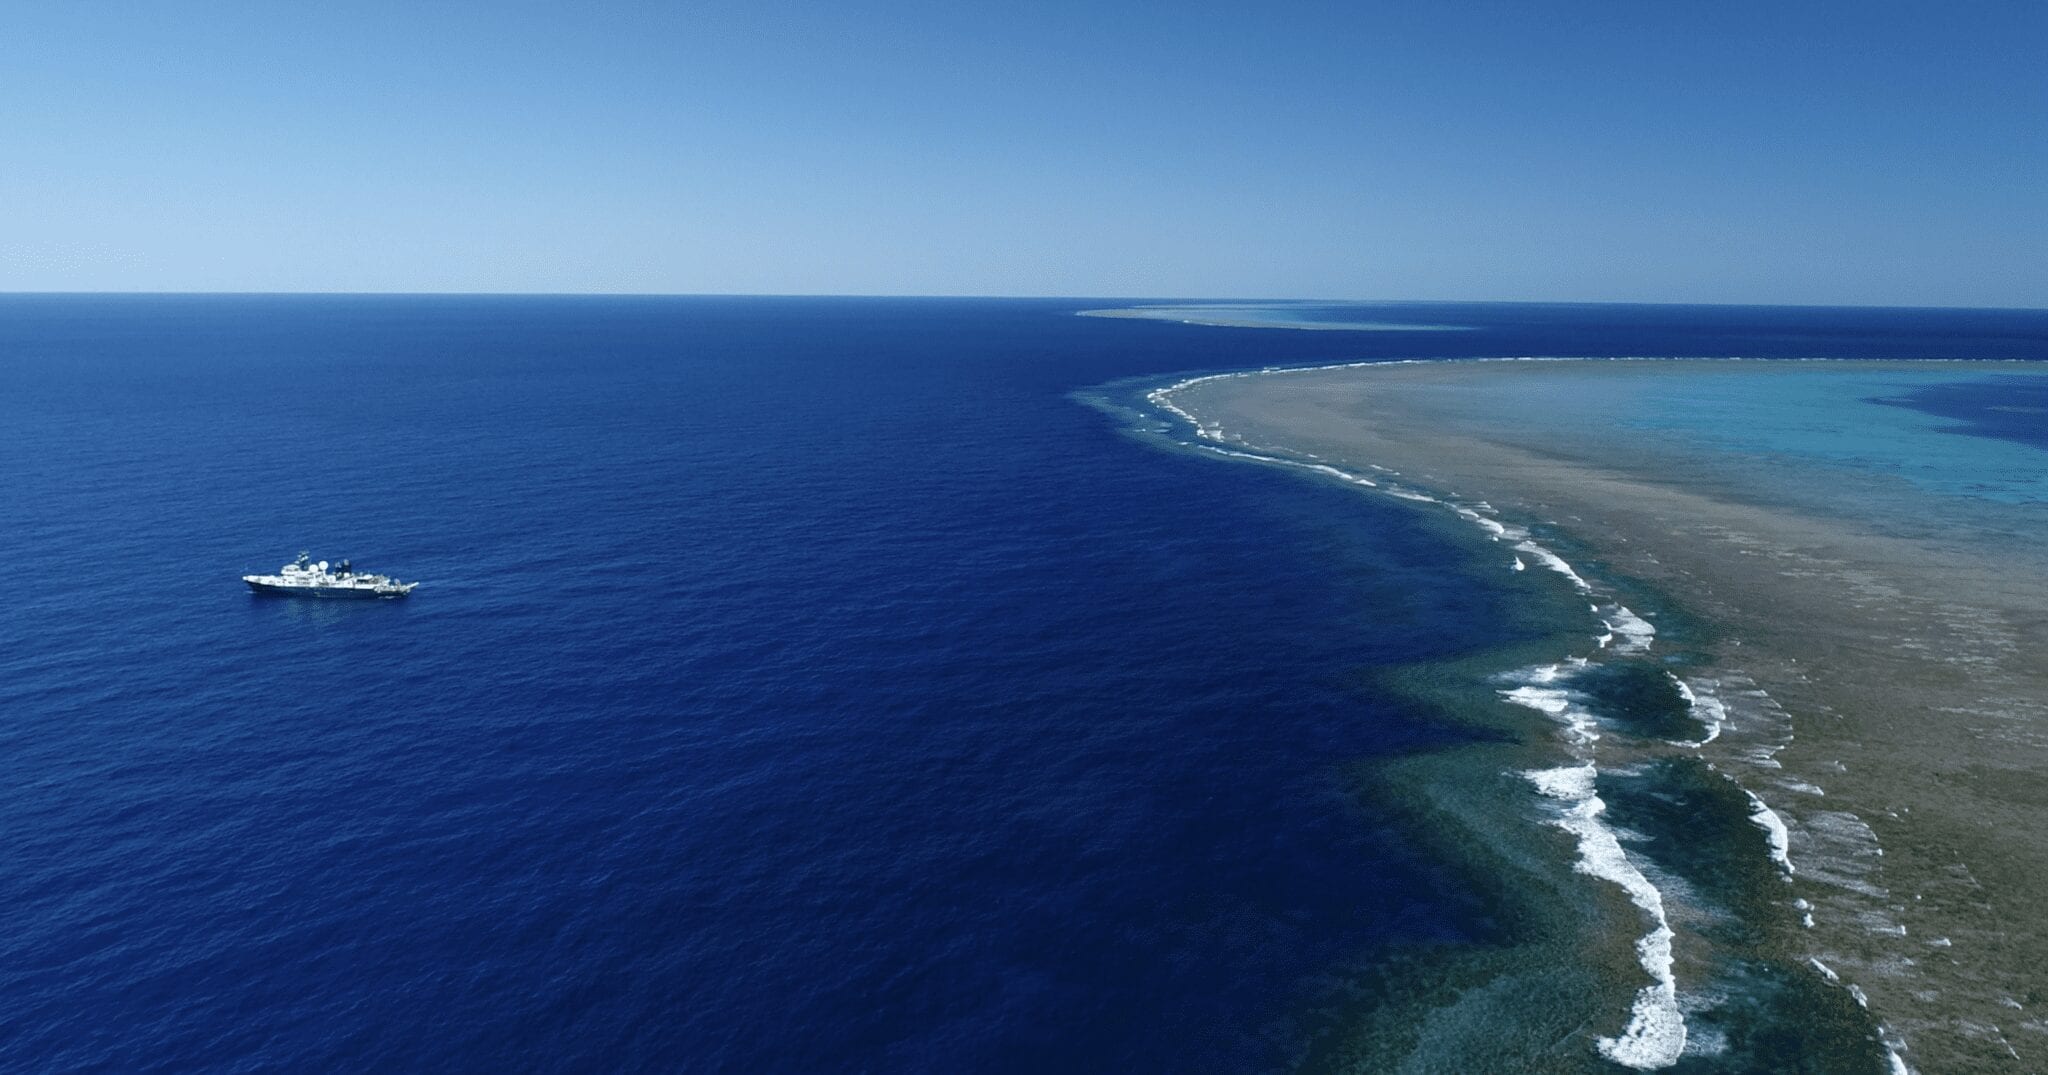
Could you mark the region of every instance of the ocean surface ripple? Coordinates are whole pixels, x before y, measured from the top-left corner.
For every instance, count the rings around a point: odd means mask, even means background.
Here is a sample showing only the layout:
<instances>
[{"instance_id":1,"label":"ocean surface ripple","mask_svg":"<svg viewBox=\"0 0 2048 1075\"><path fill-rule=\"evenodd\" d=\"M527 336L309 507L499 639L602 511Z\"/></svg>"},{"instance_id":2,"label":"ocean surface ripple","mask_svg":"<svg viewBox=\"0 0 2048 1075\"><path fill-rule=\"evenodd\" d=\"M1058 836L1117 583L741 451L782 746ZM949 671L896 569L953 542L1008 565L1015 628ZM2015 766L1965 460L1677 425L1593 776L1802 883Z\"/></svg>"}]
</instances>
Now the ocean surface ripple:
<instances>
[{"instance_id":1,"label":"ocean surface ripple","mask_svg":"<svg viewBox=\"0 0 2048 1075\"><path fill-rule=\"evenodd\" d=\"M1300 1065L1343 1018L1361 968L1396 950L1486 951L1498 932L1485 889L1359 784L1359 765L1455 748L1480 736L1376 685L1378 673L1526 641L1500 587L1403 503L1135 446L1068 392L1122 378L1376 358L1486 354L1902 352L1961 331L1945 313L1427 305L1374 311L1371 322L1460 326L1461 332L1289 333L1071 316L1103 301L0 295L0 555L17 580L0 632L0 833L0 1066L8 1070L1247 1070ZM301 550L423 582L405 602L319 603L251 597L236 580ZM2015 332L1992 322L1965 344L1997 353ZM1617 647L1633 625L1608 609Z\"/></svg>"}]
</instances>

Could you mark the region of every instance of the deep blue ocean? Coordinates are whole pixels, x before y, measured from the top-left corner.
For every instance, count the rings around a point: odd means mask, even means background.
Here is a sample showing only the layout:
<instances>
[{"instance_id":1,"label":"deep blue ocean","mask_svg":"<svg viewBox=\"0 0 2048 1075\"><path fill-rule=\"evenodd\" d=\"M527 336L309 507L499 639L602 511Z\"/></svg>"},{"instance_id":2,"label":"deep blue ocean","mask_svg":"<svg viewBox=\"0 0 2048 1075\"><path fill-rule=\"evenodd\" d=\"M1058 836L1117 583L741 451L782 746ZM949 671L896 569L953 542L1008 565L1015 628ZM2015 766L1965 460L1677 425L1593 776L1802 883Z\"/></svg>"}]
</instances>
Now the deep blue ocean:
<instances>
[{"instance_id":1,"label":"deep blue ocean","mask_svg":"<svg viewBox=\"0 0 2048 1075\"><path fill-rule=\"evenodd\" d=\"M1456 658L1530 636L1503 589L1407 505L1145 446L1070 394L1122 378L1357 358L1521 354L2048 357L2048 314L2013 312L1490 305L1373 306L1369 321L1467 325L1467 332L1293 331L1073 317L1117 301L512 297L0 296L0 559L11 579L0 630L0 1059L5 1070L1242 1071L1296 1064L1350 973L1393 945L1486 943L1485 882L1434 858L1354 777L1370 759L1437 750L1478 735L1374 686L1376 671ZM274 570L301 550L423 583L404 602L310 602L252 597L237 576ZM1899 402L2023 441L2042 425L1992 398L1954 391Z\"/></svg>"}]
</instances>

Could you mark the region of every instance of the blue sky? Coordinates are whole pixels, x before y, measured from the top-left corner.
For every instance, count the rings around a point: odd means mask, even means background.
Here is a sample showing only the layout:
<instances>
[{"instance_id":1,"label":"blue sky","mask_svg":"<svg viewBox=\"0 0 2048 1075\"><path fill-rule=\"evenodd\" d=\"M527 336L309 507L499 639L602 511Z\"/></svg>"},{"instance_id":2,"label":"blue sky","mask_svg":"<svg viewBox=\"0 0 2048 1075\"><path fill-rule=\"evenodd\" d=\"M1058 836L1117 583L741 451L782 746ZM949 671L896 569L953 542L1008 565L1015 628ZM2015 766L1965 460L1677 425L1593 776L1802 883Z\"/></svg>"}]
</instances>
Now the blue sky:
<instances>
[{"instance_id":1,"label":"blue sky","mask_svg":"<svg viewBox=\"0 0 2048 1075\"><path fill-rule=\"evenodd\" d=\"M2048 13L2031 4L1569 4L972 5L878 2L866 4L21 4L0 25L0 290L500 291L1203 296L2048 305Z\"/></svg>"}]
</instances>

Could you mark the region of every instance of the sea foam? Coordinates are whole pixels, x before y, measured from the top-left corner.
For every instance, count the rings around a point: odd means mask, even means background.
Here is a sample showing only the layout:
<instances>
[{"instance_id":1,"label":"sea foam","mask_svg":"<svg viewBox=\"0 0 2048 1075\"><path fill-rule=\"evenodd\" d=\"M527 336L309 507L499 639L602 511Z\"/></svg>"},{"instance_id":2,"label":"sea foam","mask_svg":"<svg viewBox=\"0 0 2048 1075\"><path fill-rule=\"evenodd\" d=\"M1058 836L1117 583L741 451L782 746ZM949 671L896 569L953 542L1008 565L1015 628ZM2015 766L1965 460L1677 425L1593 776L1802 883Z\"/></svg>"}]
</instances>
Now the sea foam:
<instances>
[{"instance_id":1,"label":"sea foam","mask_svg":"<svg viewBox=\"0 0 2048 1075\"><path fill-rule=\"evenodd\" d=\"M1540 793L1561 803L1561 813L1554 823L1577 838L1579 857L1574 869L1618 885L1654 925L1635 942L1638 962L1654 981L1638 991L1628 1024L1618 1037L1601 1037L1596 1044L1602 1055L1619 1064L1647 1071L1676 1064L1686 1045L1686 1025L1678 1003L1672 949L1674 935L1666 917L1661 892L1632 864L1613 830L1600 819L1607 806L1595 792L1596 769L1591 763L1525 773Z\"/></svg>"},{"instance_id":2,"label":"sea foam","mask_svg":"<svg viewBox=\"0 0 2048 1075\"><path fill-rule=\"evenodd\" d=\"M1569 690L1556 684L1568 681L1572 674L1586 665L1582 660L1535 667L1519 673L1519 685L1498 691L1504 701L1543 713L1559 723L1567 741L1583 752L1600 739L1598 718L1592 711L1581 705Z\"/></svg>"},{"instance_id":3,"label":"sea foam","mask_svg":"<svg viewBox=\"0 0 2048 1075\"><path fill-rule=\"evenodd\" d=\"M1686 705L1691 716L1705 728L1705 732L1700 740L1678 744L1693 749L1702 748L1719 737L1727 720L1726 705L1712 693L1704 688L1697 689L1674 674L1669 674L1672 682Z\"/></svg>"},{"instance_id":4,"label":"sea foam","mask_svg":"<svg viewBox=\"0 0 2048 1075\"><path fill-rule=\"evenodd\" d=\"M1795 870L1789 856L1789 832L1782 818L1763 801L1755 792L1743 789L1751 804L1750 821L1765 832L1769 845L1771 857L1789 881Z\"/></svg>"},{"instance_id":5,"label":"sea foam","mask_svg":"<svg viewBox=\"0 0 2048 1075\"><path fill-rule=\"evenodd\" d=\"M1656 632L1654 626L1625 606L1616 603L1604 611L1603 621L1616 639L1612 650L1618 654L1637 654L1649 651Z\"/></svg>"},{"instance_id":6,"label":"sea foam","mask_svg":"<svg viewBox=\"0 0 2048 1075\"><path fill-rule=\"evenodd\" d=\"M1569 563L1552 551L1530 539L1523 539L1514 546L1517 551L1527 554L1545 567L1562 576L1582 593L1592 593L1592 586L1572 568Z\"/></svg>"}]
</instances>

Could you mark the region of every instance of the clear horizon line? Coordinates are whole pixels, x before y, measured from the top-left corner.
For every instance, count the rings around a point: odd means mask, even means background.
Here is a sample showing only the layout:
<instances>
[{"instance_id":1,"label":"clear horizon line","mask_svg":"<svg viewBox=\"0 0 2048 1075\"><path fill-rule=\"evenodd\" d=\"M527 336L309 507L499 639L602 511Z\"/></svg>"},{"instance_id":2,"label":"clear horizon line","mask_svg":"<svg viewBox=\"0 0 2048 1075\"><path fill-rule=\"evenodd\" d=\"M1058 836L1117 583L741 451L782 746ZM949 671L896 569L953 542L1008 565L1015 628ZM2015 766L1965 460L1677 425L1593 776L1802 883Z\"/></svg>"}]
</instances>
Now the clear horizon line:
<instances>
[{"instance_id":1,"label":"clear horizon line","mask_svg":"<svg viewBox=\"0 0 2048 1075\"><path fill-rule=\"evenodd\" d=\"M1464 305L1775 308L1798 309L1898 309L2003 312L2048 312L2048 306L1983 306L1925 303L1679 301L1675 300L1363 298L1240 296L1142 296L988 293L628 291L470 290L416 291L394 290L154 290L0 289L0 297L314 297L455 298L765 298L1050 301L1173 306L1228 304Z\"/></svg>"}]
</instances>

